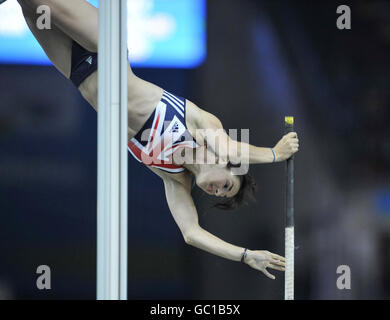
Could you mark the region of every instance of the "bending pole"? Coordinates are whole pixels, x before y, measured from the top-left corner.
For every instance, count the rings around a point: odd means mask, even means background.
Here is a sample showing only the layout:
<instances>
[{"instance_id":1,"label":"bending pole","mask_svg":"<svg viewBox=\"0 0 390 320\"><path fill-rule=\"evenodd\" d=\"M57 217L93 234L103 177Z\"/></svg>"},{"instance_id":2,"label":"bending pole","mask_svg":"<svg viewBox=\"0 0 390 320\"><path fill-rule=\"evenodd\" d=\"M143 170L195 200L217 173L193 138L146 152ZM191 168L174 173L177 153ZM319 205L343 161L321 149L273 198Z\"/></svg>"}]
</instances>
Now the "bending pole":
<instances>
[{"instance_id":1,"label":"bending pole","mask_svg":"<svg viewBox=\"0 0 390 320\"><path fill-rule=\"evenodd\" d=\"M99 0L98 75L98 173L97 208L97 300L110 300L127 299L127 147L128 134L127 95L127 72L128 68L127 49L127 0Z\"/></svg>"},{"instance_id":2,"label":"bending pole","mask_svg":"<svg viewBox=\"0 0 390 320\"><path fill-rule=\"evenodd\" d=\"M285 275L285 300L294 300L294 156L293 156L286 160L286 198L285 205L286 215L285 238L285 256L286 260ZM294 132L294 117L285 117L285 133Z\"/></svg>"}]
</instances>

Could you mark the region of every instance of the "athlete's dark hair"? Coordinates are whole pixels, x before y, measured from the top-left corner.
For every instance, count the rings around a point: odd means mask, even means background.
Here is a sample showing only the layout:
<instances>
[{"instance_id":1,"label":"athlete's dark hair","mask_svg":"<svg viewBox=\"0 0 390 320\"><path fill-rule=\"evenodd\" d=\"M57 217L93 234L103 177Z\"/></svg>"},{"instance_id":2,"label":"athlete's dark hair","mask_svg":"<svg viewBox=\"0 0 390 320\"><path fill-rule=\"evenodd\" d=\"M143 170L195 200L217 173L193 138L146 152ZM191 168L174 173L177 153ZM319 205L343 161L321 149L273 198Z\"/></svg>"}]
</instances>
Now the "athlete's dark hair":
<instances>
[{"instance_id":1,"label":"athlete's dark hair","mask_svg":"<svg viewBox=\"0 0 390 320\"><path fill-rule=\"evenodd\" d=\"M248 201L251 200L255 201L255 192L257 188L255 179L248 173L247 174L238 176L240 179L240 188L235 196L222 201L215 204L214 207L223 210L233 210L241 207L248 204ZM235 165L229 162L227 166L228 168L235 167L239 167L241 164Z\"/></svg>"}]
</instances>

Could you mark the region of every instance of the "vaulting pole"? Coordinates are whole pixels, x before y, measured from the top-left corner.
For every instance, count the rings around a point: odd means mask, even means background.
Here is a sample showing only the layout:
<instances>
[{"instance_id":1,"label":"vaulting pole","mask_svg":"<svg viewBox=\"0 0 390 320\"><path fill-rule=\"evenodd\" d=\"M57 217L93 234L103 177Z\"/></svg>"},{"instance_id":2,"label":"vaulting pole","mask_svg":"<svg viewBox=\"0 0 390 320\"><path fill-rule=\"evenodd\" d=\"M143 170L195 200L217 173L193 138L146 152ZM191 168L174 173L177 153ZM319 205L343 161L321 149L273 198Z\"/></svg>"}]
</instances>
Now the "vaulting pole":
<instances>
[{"instance_id":1,"label":"vaulting pole","mask_svg":"<svg viewBox=\"0 0 390 320\"><path fill-rule=\"evenodd\" d=\"M286 161L286 192L285 205L286 215L285 238L285 256L286 260L285 277L285 300L294 300L294 155ZM285 133L294 132L294 117L285 117Z\"/></svg>"},{"instance_id":2,"label":"vaulting pole","mask_svg":"<svg viewBox=\"0 0 390 320\"><path fill-rule=\"evenodd\" d=\"M127 136L128 132L127 115L127 72L128 68L127 51L127 0L99 0L99 32L98 55L98 180L97 203L97 300L110 300L127 299Z\"/></svg>"}]
</instances>

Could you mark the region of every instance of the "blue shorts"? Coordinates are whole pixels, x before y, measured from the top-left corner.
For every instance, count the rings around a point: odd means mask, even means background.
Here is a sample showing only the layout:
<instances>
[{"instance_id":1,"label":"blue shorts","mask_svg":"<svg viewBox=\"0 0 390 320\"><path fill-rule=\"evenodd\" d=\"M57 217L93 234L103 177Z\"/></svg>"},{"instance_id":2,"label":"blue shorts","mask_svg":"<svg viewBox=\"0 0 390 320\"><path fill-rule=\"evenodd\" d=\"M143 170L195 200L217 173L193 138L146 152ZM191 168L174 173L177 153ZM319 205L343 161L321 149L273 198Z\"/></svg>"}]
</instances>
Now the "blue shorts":
<instances>
[{"instance_id":1,"label":"blue shorts","mask_svg":"<svg viewBox=\"0 0 390 320\"><path fill-rule=\"evenodd\" d=\"M73 41L72 48L71 66L71 70L70 79L75 86L79 87L82 82L89 76L97 70L98 57L96 52L91 52L80 46L77 42Z\"/></svg>"}]
</instances>

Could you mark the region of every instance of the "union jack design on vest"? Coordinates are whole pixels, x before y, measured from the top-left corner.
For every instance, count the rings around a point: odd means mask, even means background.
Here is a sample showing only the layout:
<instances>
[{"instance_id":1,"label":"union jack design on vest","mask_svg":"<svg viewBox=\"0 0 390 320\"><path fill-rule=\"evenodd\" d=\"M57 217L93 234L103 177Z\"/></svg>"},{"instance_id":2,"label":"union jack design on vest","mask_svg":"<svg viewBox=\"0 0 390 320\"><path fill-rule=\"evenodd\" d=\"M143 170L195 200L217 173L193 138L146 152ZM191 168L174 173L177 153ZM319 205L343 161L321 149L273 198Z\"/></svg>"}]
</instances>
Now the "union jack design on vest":
<instances>
[{"instance_id":1,"label":"union jack design on vest","mask_svg":"<svg viewBox=\"0 0 390 320\"><path fill-rule=\"evenodd\" d=\"M140 162L148 166L154 167L170 173L178 173L185 170L182 166L174 164L172 157L174 152L179 148L185 147L188 148L197 148L199 146L186 127L185 116L185 99L173 95L165 91L164 92L161 100L152 114L146 122L141 130L131 139L128 145L130 153Z\"/></svg>"}]
</instances>

